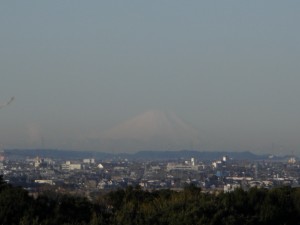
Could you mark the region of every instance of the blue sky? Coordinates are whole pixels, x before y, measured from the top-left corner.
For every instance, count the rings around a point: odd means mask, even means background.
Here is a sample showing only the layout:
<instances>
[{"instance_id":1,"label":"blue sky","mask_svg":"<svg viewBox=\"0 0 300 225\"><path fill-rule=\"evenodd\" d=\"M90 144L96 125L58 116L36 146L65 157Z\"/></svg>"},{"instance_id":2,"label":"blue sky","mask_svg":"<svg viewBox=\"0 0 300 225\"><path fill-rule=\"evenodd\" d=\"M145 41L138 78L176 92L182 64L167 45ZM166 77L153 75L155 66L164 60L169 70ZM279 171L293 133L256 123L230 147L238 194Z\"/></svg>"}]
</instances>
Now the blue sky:
<instances>
[{"instance_id":1,"label":"blue sky","mask_svg":"<svg viewBox=\"0 0 300 225\"><path fill-rule=\"evenodd\" d=\"M300 139L300 106L299 102L300 64L299 1L272 1L81 1L5 1L0 3L0 103L6 102L11 96L17 97L12 104L0 110L0 142L4 148L21 148L34 147L105 150L100 146L89 145L87 140L90 136L94 137L125 120L153 109L173 112L199 131L203 143L196 147L201 150L223 150L284 153L299 153Z\"/></svg>"}]
</instances>

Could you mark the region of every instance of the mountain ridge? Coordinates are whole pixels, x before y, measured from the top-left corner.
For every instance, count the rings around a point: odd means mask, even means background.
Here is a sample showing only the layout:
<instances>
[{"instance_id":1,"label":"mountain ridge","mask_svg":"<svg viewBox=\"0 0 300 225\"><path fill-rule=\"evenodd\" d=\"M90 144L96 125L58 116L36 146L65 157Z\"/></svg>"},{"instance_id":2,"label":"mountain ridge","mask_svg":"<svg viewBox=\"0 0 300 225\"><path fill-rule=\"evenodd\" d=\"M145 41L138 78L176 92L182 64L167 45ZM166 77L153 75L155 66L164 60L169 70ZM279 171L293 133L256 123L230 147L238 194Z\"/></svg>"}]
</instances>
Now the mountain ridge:
<instances>
[{"instance_id":1,"label":"mountain ridge","mask_svg":"<svg viewBox=\"0 0 300 225\"><path fill-rule=\"evenodd\" d=\"M196 158L200 160L218 160L222 158L222 156L227 156L230 158L237 160L283 160L291 156L273 156L273 158L270 158L270 154L263 154L261 155L253 153L249 151L238 152L226 151L201 151L191 150L169 151L141 151L134 153L117 153L115 154L106 152L92 151L65 150L51 149L7 149L3 151L8 159L15 158L41 157L48 158L58 158L64 160L76 160L86 158L94 158L100 160L112 159L125 158L132 160L167 160L184 159L188 159L192 157Z\"/></svg>"}]
</instances>

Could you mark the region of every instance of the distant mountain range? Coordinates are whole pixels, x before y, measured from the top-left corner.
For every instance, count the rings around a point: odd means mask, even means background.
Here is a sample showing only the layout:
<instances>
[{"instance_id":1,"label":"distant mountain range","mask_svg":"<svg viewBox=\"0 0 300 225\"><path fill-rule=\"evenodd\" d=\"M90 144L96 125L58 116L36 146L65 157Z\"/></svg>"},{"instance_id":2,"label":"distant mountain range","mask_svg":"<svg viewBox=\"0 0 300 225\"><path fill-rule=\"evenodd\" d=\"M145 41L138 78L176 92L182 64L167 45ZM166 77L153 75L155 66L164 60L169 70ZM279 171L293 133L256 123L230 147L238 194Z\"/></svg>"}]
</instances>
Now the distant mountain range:
<instances>
[{"instance_id":1,"label":"distant mountain range","mask_svg":"<svg viewBox=\"0 0 300 225\"><path fill-rule=\"evenodd\" d=\"M11 149L9 150L4 150L5 156L9 159L13 159L32 158L38 156L44 158L52 158L66 160L71 160L87 158L94 158L99 160L114 159L120 158L124 159L126 158L132 160L168 160L185 159L189 159L193 157L199 160L218 160L225 156L231 159L240 160L282 160L286 159L291 156L282 156L280 157L268 154L260 155L249 152L227 152L220 151L216 152L198 151L192 150L170 151L142 151L134 153L115 153L117 154L110 153L90 151L82 151L64 150L42 149Z\"/></svg>"}]
</instances>

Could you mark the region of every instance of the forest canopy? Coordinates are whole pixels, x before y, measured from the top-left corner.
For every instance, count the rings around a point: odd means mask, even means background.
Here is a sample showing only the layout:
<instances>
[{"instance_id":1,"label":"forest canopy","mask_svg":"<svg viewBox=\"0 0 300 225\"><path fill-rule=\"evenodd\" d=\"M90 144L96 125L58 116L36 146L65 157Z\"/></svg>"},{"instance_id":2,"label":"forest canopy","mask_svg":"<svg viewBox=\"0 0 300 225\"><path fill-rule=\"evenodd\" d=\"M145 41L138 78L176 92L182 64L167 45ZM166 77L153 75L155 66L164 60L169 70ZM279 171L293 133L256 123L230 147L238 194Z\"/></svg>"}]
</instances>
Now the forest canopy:
<instances>
[{"instance_id":1,"label":"forest canopy","mask_svg":"<svg viewBox=\"0 0 300 225\"><path fill-rule=\"evenodd\" d=\"M201 189L194 186L188 186L182 191L178 192L167 189L163 190L144 191L139 186L135 187L131 187L110 192L104 195L99 195L95 201L90 201L86 198L72 195L64 195L53 192L47 192L39 194L37 198L30 197L28 192L20 187L14 187L8 184L0 176L0 224L45 225L69 224L92 225L102 224L113 225L158 225L162 224L166 225L170 224L175 225L238 225L242 224L249 225L253 224L292 225L300 224L300 188L282 187L269 190L253 188L247 191L239 189L229 193L224 193L214 194L201 192Z\"/></svg>"}]
</instances>

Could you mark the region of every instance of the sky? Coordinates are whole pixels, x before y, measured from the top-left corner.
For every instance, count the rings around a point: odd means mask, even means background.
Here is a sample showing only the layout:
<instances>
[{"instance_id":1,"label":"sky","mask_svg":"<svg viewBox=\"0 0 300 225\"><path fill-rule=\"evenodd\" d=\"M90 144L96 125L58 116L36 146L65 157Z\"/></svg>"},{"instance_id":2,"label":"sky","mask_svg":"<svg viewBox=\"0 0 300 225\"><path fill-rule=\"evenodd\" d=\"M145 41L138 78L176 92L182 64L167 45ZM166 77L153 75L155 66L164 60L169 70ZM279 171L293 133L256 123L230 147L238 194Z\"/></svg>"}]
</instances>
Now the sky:
<instances>
[{"instance_id":1,"label":"sky","mask_svg":"<svg viewBox=\"0 0 300 225\"><path fill-rule=\"evenodd\" d=\"M101 143L90 139L101 139L101 134L123 122L149 111L156 110L174 113L192 127L199 131L199 143L192 147L202 151L251 151L257 153L292 154L300 154L300 87L300 45L299 14L300 2L295 0L237 1L176 1L155 0L151 1L83 1L75 0L31 1L14 1L0 2L0 104L5 104L13 95L16 99L10 104L0 109L0 145L4 148L48 148L109 151ZM120 148L116 151L131 151Z\"/></svg>"}]
</instances>

